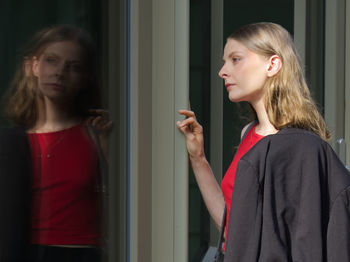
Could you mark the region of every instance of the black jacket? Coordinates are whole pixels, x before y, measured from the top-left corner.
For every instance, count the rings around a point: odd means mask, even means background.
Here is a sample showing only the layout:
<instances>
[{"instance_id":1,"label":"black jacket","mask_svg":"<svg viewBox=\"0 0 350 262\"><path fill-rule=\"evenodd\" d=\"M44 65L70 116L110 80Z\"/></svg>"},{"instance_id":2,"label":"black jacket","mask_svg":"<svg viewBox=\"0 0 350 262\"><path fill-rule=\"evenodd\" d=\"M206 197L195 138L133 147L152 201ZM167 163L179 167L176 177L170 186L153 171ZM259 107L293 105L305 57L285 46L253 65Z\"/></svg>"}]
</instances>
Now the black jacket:
<instances>
[{"instance_id":1,"label":"black jacket","mask_svg":"<svg viewBox=\"0 0 350 262\"><path fill-rule=\"evenodd\" d=\"M243 156L238 164L232 198L225 257L224 262L282 262L286 261L305 262L343 262L350 261L350 174L339 160L330 146L316 135L304 130L286 128L274 135L268 136L257 143L247 154Z\"/></svg>"},{"instance_id":2,"label":"black jacket","mask_svg":"<svg viewBox=\"0 0 350 262\"><path fill-rule=\"evenodd\" d=\"M29 240L29 225L31 193L30 177L31 175L31 161L30 148L26 134L23 129L17 128L0 129L0 220L0 262L13 262L24 261L28 246Z\"/></svg>"}]
</instances>

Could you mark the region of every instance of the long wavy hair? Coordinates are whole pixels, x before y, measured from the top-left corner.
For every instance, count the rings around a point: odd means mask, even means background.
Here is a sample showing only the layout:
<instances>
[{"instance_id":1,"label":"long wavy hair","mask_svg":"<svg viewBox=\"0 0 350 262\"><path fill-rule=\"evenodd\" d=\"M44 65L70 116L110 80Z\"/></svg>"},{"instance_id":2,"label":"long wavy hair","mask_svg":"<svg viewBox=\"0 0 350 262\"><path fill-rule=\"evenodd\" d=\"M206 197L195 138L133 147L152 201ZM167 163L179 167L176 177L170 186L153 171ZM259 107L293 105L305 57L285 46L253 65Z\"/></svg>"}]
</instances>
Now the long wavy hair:
<instances>
[{"instance_id":1,"label":"long wavy hair","mask_svg":"<svg viewBox=\"0 0 350 262\"><path fill-rule=\"evenodd\" d=\"M276 55L282 60L282 66L279 72L275 75L267 80L264 87L266 92L265 99L265 107L270 121L278 131L286 127L294 127L309 130L319 135L322 139L327 141L331 137L324 120L319 112L315 103L311 97L310 92L305 80L299 57L290 34L281 25L265 22L246 25L242 27L230 35L229 38L238 41L252 51L267 58Z\"/></svg>"},{"instance_id":2,"label":"long wavy hair","mask_svg":"<svg viewBox=\"0 0 350 262\"><path fill-rule=\"evenodd\" d=\"M21 55L21 59L13 79L10 85L9 91L5 95L5 114L16 124L26 128L30 128L34 126L38 118L41 107L42 100L38 88L37 79L33 74L32 69L32 62L34 57L40 57L48 45L58 42L69 41L75 42L82 48L84 57L84 65L85 73L88 79L85 81L87 85L85 88L81 89L74 102L75 109L77 114L84 117L88 115L88 110L94 108L100 108L100 102L99 83L97 65L97 54L94 42L88 33L83 29L70 25L58 25L46 28L36 33L24 48Z\"/></svg>"}]
</instances>

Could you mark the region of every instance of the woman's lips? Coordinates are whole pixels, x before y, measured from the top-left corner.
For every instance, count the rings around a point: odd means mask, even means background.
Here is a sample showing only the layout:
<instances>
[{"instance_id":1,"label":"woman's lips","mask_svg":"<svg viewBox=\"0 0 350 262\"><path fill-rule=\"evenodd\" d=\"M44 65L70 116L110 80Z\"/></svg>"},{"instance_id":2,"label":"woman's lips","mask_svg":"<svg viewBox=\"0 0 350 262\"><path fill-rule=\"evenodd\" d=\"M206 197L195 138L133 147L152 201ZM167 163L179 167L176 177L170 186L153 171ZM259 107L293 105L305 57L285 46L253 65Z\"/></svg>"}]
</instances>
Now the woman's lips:
<instances>
[{"instance_id":1,"label":"woman's lips","mask_svg":"<svg viewBox=\"0 0 350 262\"><path fill-rule=\"evenodd\" d=\"M54 89L59 89L64 87L64 85L56 83L47 83L46 85Z\"/></svg>"},{"instance_id":2,"label":"woman's lips","mask_svg":"<svg viewBox=\"0 0 350 262\"><path fill-rule=\"evenodd\" d=\"M225 84L227 90L228 92L231 88L235 86L235 84L234 84L228 83L230 84Z\"/></svg>"}]
</instances>

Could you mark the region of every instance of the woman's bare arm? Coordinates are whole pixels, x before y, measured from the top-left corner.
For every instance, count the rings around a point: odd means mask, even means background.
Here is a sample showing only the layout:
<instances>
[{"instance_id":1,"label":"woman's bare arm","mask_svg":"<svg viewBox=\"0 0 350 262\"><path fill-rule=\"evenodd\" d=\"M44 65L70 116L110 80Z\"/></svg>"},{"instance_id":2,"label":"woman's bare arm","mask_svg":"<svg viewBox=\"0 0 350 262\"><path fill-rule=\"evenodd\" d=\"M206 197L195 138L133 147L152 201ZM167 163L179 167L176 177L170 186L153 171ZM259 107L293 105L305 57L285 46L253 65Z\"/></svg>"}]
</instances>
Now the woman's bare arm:
<instances>
[{"instance_id":1,"label":"woman's bare arm","mask_svg":"<svg viewBox=\"0 0 350 262\"><path fill-rule=\"evenodd\" d=\"M186 144L192 168L198 185L205 203L210 214L218 227L220 228L225 204L224 198L220 186L219 186L204 153L203 127L197 122L195 115L192 111L184 110L179 110L179 114L183 115L187 117L185 120L177 122L177 127L184 135L186 139Z\"/></svg>"}]
</instances>

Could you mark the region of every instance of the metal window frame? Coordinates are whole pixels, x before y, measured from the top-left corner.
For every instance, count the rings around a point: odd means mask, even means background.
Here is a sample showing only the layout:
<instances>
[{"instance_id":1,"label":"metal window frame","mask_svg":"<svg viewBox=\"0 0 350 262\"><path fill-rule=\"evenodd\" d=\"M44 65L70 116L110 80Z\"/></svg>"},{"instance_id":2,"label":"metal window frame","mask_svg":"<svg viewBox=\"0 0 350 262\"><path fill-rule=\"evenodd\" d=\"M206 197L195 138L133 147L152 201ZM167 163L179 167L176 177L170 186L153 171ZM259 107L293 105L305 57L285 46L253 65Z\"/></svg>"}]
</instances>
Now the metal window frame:
<instances>
[{"instance_id":1,"label":"metal window frame","mask_svg":"<svg viewBox=\"0 0 350 262\"><path fill-rule=\"evenodd\" d=\"M111 134L109 144L109 204L108 231L109 235L108 244L108 261L130 261L130 222L131 214L130 210L131 156L131 142L130 137L131 129L130 120L131 97L130 66L130 0L109 0L106 6L108 29L106 30L107 34L107 45L108 55L107 70L108 102L110 113L110 117L114 121L115 125Z\"/></svg>"},{"instance_id":2,"label":"metal window frame","mask_svg":"<svg viewBox=\"0 0 350 262\"><path fill-rule=\"evenodd\" d=\"M160 261L187 261L188 232L188 161L184 139L177 129L175 124L177 119L181 118L177 113L178 109L187 107L188 102L189 74L188 70L189 64L188 58L189 42L189 3L184 0L132 0L131 4L133 12L131 27L132 42L131 46L132 52L131 78L132 82L132 110L131 116L132 130L131 135L132 139L131 198L131 261L155 262Z\"/></svg>"}]
</instances>

